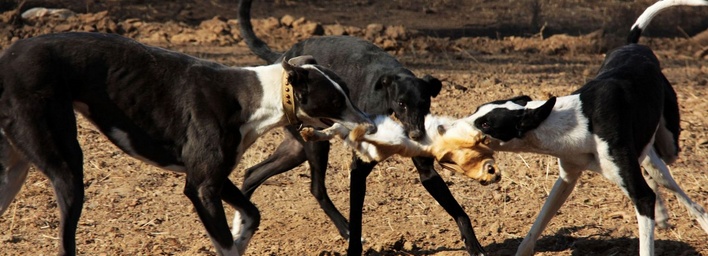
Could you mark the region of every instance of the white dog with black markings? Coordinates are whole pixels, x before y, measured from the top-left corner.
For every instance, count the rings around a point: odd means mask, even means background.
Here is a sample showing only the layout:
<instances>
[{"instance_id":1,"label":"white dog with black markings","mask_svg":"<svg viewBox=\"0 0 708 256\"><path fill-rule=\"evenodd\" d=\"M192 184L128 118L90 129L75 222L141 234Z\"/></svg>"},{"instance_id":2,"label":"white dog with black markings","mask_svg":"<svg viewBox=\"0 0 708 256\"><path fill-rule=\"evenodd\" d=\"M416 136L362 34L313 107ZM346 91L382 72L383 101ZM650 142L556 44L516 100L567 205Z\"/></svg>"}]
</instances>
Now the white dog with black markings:
<instances>
[{"instance_id":1,"label":"white dog with black markings","mask_svg":"<svg viewBox=\"0 0 708 256\"><path fill-rule=\"evenodd\" d=\"M704 231L708 232L708 215L702 207L690 200L672 177L667 165L675 161L679 151L678 141L680 120L676 95L671 85L662 73L658 59L648 47L637 44L642 31L656 14L669 7L679 5L708 5L708 0L678 0L674 1L661 1L648 8L639 18L631 30L627 44L608 54L595 78L571 95L542 101L534 101L524 96L484 104L466 120L494 139L490 145L494 150L538 153L556 156L559 160L560 174L535 222L517 250L517 255L533 255L535 242L574 188L582 171L590 170L601 174L619 186L634 204L639 225L639 254L645 256L654 255L654 236L655 218L660 227L666 226L667 213L657 193L657 183L673 192L696 219ZM645 181L641 167L645 167L649 177Z\"/></svg>"}]
</instances>

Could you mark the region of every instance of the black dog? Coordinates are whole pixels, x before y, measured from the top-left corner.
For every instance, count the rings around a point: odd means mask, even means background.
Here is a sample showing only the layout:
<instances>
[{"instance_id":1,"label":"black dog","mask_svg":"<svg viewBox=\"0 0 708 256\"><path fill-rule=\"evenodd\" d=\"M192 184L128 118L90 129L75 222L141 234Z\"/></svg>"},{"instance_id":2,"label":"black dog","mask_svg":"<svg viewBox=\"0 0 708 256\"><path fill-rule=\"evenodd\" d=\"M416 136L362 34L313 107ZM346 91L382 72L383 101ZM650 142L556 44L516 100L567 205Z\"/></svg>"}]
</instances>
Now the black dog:
<instances>
[{"instance_id":1,"label":"black dog","mask_svg":"<svg viewBox=\"0 0 708 256\"><path fill-rule=\"evenodd\" d=\"M374 123L352 104L341 81L335 74L313 63L310 57L295 58L288 62L259 67L233 68L159 48L147 46L117 35L92 33L64 33L40 36L19 41L7 49L0 60L0 213L5 211L25 180L29 164L33 164L50 179L61 212L59 255L76 255L75 234L84 199L82 151L77 139L75 109L98 127L112 142L129 155L162 168L186 174L185 194L192 202L218 253L224 255L242 255L259 224L259 210L227 179L244 152L259 136L273 128L287 125L289 121L326 128L335 121L354 128L359 123ZM235 242L229 231L221 199L233 206L245 216L244 228Z\"/></svg>"},{"instance_id":2,"label":"black dog","mask_svg":"<svg viewBox=\"0 0 708 256\"><path fill-rule=\"evenodd\" d=\"M441 89L441 82L429 75L419 79L392 56L368 41L353 37L343 36L328 36L311 38L298 43L284 54L274 52L262 41L255 36L250 20L251 0L241 0L239 7L239 23L242 36L252 51L261 58L271 63L281 59L302 54L315 56L319 63L334 70L347 82L352 100L367 113L381 115L394 114L402 123L409 137L415 139L422 138L424 134L424 116L429 113L431 100ZM242 189L248 198L257 187L270 177L290 170L307 160L311 169L312 186L311 191L324 211L334 223L342 236L349 241L348 255L358 255L362 253L361 235L362 209L365 195L366 179L377 162L367 163L355 157L351 166L350 223L348 228L346 220L331 202L325 187L325 174L330 146L329 142L303 142L295 126L288 126L286 138L269 158L247 170L246 177ZM454 198L443 180L433 168L434 159L417 157L413 161L424 187L453 218L458 225L468 251L472 254L483 253L483 249L476 238L468 216Z\"/></svg>"},{"instance_id":3,"label":"black dog","mask_svg":"<svg viewBox=\"0 0 708 256\"><path fill-rule=\"evenodd\" d=\"M666 211L654 191L657 183L672 191L696 219L703 229L708 233L708 215L702 207L690 200L674 180L666 165L676 160L679 152L680 114L676 95L671 85L662 72L659 61L650 48L637 44L642 31L658 12L675 5L708 5L708 0L676 0L672 1L660 1L648 8L639 18L631 30L627 44L608 54L595 78L570 95L542 101L532 101L527 96L484 104L466 120L498 141L490 146L496 150L518 152L529 152L553 155L559 158L560 175L531 229L518 248L516 255L533 255L534 244L549 222L571 193L584 169L599 173L620 187L634 205L639 227L639 254L645 256L654 255L654 239L655 211L665 216L657 221L666 221ZM650 178L645 180L640 166L644 167Z\"/></svg>"}]
</instances>

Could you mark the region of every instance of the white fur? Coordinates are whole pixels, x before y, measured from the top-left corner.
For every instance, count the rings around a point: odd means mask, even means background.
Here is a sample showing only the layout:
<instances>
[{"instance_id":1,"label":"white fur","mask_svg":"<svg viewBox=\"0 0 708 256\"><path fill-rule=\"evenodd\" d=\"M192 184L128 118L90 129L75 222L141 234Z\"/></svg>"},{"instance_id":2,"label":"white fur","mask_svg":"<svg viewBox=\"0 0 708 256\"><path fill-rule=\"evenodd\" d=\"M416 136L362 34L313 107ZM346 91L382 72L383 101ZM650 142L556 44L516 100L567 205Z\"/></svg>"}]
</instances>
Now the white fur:
<instances>
[{"instance_id":1,"label":"white fur","mask_svg":"<svg viewBox=\"0 0 708 256\"><path fill-rule=\"evenodd\" d=\"M288 122L283 109L282 102L283 96L281 91L282 83L282 78L284 70L281 64L274 64L266 66L248 67L244 69L255 71L263 89L264 94L261 99L259 108L249 116L249 118L240 128L242 142L239 146L238 151L243 152L255 142L258 137L275 127L285 126Z\"/></svg>"},{"instance_id":2,"label":"white fur","mask_svg":"<svg viewBox=\"0 0 708 256\"><path fill-rule=\"evenodd\" d=\"M587 129L587 125L589 121L582 113L582 103L580 102L579 95L571 95L557 98L553 111L543 123L552 125L541 125L537 129L527 132L523 140L516 139L506 142L492 142L495 150L514 152L526 152L530 151L538 153L551 155L562 158L568 155L576 156L581 155L582 157L573 161L583 160L584 162L591 161L591 154L595 151L596 145L595 141ZM502 105L496 105L492 104L484 105L476 112L472 115L463 119L470 124L475 120L496 108L504 108L512 110L517 110L527 108L532 109L540 106L546 101L532 101L523 106L508 102Z\"/></svg>"},{"instance_id":3,"label":"white fur","mask_svg":"<svg viewBox=\"0 0 708 256\"><path fill-rule=\"evenodd\" d=\"M630 29L638 28L643 29L647 27L652 19L658 14L669 7L676 6L684 5L695 6L708 6L708 1L704 0L661 0L652 5L645 10L636 21L634 25Z\"/></svg>"},{"instance_id":4,"label":"white fur","mask_svg":"<svg viewBox=\"0 0 708 256\"><path fill-rule=\"evenodd\" d=\"M549 222L567 199L573 190L582 171L587 170L599 173L620 187L624 193L628 194L620 174L620 168L612 160L607 142L587 130L588 120L582 112L582 105L577 94L558 98L553 110L546 120L537 128L526 133L523 138L502 142L494 140L490 145L494 150L518 152L528 152L546 154L559 157L560 176L553 187L535 222L517 250L516 255L533 255L535 243ZM688 210L698 222L703 230L708 234L708 214L701 206L690 200L673 179L666 164L656 152L652 139L643 150L637 160L646 170L650 177L644 177L657 196L655 209L656 221L659 226L666 226L667 213L659 193L657 184L669 189ZM639 229L640 255L654 255L654 221L637 213L637 218ZM500 105L489 104L481 106L475 114L463 119L471 125L478 118L497 108L517 109L534 108L542 105L545 101L532 101L523 106L508 102ZM663 121L659 125L655 137L665 136L665 142L673 140L669 131L663 129ZM667 144L657 146L674 147Z\"/></svg>"},{"instance_id":5,"label":"white fur","mask_svg":"<svg viewBox=\"0 0 708 256\"><path fill-rule=\"evenodd\" d=\"M418 156L433 156L430 147L434 140L439 138L438 126L442 125L449 129L453 127L454 119L448 117L432 115L427 115L424 124L426 131L426 136L418 141L413 140L406 136L405 131L402 125L388 116L378 115L373 120L377 127L377 132L372 134L367 134L364 136L365 140L374 141L384 144L391 145L398 145L406 149L407 152L416 152L412 155L406 155L407 157ZM369 161L383 161L392 155L382 151L374 145L366 141L352 141L348 136L351 130L338 123L330 128L320 131L329 135L319 139L330 139L335 136L341 138L345 145L355 150L362 160ZM465 123L454 127L458 130L468 127L465 134L471 134L475 128Z\"/></svg>"},{"instance_id":6,"label":"white fur","mask_svg":"<svg viewBox=\"0 0 708 256\"><path fill-rule=\"evenodd\" d=\"M653 147L648 152L646 158L642 161L642 165L652 179L651 183L657 183L675 194L676 198L687 208L689 212L697 221L703 230L708 234L708 214L703 207L692 201L673 178L667 165L663 162ZM666 216L666 210L662 203L661 205L657 204L656 209ZM657 195L657 201L661 200L659 196L658 190L654 189ZM657 224L662 225L667 225L664 223L660 222L657 217Z\"/></svg>"}]
</instances>

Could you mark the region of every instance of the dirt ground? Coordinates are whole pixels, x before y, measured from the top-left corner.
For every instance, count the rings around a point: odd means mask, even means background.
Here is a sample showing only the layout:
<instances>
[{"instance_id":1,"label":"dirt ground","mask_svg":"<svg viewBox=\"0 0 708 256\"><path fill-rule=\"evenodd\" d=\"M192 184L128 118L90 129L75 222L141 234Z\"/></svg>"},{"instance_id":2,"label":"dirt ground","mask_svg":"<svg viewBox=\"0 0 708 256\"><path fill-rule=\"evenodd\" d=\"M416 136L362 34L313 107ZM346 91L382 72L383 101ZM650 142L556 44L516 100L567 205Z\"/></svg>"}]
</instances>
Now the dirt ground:
<instances>
[{"instance_id":1,"label":"dirt ground","mask_svg":"<svg viewBox=\"0 0 708 256\"><path fill-rule=\"evenodd\" d=\"M460 117L471 114L480 103L523 94L539 99L563 95L575 90L594 75L606 51L619 43L635 18L651 1L528 0L524 1L441 0L385 1L357 0L276 0L255 2L253 11L257 33L275 49L282 51L297 40L323 34L346 34L367 38L388 50L419 75L431 74L443 81L443 90L431 106L434 113ZM77 234L77 246L81 255L215 255L213 248L189 200L182 194L184 175L160 170L126 156L85 120L79 120L80 141L84 149L86 199ZM78 14L64 19L47 17L23 21L18 19L15 1L1 1L0 47L5 50L14 40L46 33L68 31L92 31L117 33L156 45L225 64L240 66L265 64L248 51L238 34L235 4L203 0L181 1L120 1L112 0L72 1L28 1L20 11L37 6L70 8ZM704 207L708 206L708 106L708 67L706 29L708 22L705 8L675 8L655 19L642 42L653 47L678 95L682 117L681 156L671 167L675 178L690 197ZM366 255L466 255L458 230L452 218L426 193L409 159L394 157L378 165L369 178L363 225ZM454 196L470 217L480 242L491 255L512 255L533 222L558 175L556 159L545 155L501 153L496 156L504 175L501 182L486 187L459 175L441 171ZM596 173L585 173L575 190L536 244L537 255L629 255L638 253L637 223L631 202L618 188ZM309 192L310 179L307 164L271 179L255 193L252 200L262 212L262 222L247 251L251 255L345 255L346 244ZM42 174L32 168L22 190L0 220L0 255L49 255L57 253L58 210L50 184ZM656 255L708 255L708 236L672 195L663 190L673 227L656 231ZM328 190L336 206L348 215L348 167L351 154L340 142L334 142L327 179ZM230 178L240 186L245 169L267 157L282 139L282 130L276 129L254 143ZM229 222L234 210L227 207Z\"/></svg>"}]
</instances>

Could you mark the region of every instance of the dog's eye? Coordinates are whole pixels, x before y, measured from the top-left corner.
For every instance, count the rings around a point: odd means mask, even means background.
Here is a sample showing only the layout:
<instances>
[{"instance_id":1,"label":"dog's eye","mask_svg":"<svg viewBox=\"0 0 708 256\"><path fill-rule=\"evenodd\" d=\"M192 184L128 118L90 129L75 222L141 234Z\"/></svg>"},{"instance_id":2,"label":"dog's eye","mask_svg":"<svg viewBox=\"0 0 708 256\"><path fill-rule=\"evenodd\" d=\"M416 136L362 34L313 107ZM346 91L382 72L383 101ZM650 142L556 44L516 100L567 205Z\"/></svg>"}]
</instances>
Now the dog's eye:
<instances>
[{"instance_id":1,"label":"dog's eye","mask_svg":"<svg viewBox=\"0 0 708 256\"><path fill-rule=\"evenodd\" d=\"M402 101L398 101L398 106L404 109L406 109L406 104Z\"/></svg>"},{"instance_id":2,"label":"dog's eye","mask_svg":"<svg viewBox=\"0 0 708 256\"><path fill-rule=\"evenodd\" d=\"M481 128L483 129L487 129L491 128L491 127L488 122L484 122L481 124Z\"/></svg>"}]
</instances>

